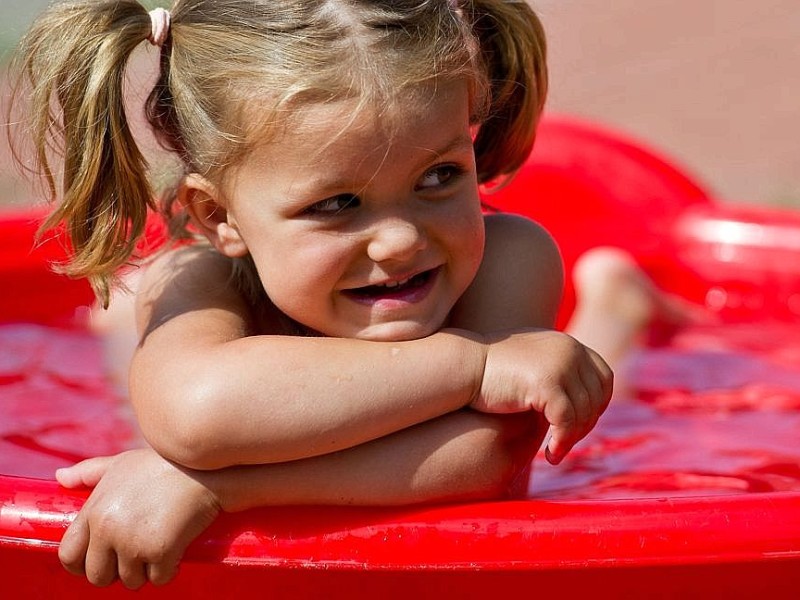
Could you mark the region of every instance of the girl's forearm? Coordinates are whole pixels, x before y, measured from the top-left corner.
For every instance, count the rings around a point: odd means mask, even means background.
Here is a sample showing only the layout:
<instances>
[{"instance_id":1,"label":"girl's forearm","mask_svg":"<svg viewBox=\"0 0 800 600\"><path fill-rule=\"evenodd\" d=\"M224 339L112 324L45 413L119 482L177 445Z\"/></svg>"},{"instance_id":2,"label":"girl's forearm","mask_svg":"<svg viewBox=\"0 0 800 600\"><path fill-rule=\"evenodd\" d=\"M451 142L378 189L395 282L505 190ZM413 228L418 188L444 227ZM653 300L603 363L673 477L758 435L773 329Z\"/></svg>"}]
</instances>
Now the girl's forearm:
<instances>
[{"instance_id":1,"label":"girl's forearm","mask_svg":"<svg viewBox=\"0 0 800 600\"><path fill-rule=\"evenodd\" d=\"M233 465L283 462L334 452L361 444L467 406L481 386L485 353L477 335L451 329L420 340L394 343L325 338L302 338L286 336L251 336L197 348L193 357L181 356L181 367L160 353L139 349L132 368L131 393L143 430L150 443L165 457L192 468L215 469Z\"/></svg>"},{"instance_id":2,"label":"girl's forearm","mask_svg":"<svg viewBox=\"0 0 800 600\"><path fill-rule=\"evenodd\" d=\"M197 474L215 495L225 511L232 512L259 506L328 504L333 505L370 505L381 506L496 498L507 494L512 483L525 469L541 443L546 431L546 425L538 414L490 415L465 410L456 412L362 445L330 454L287 463L235 467Z\"/></svg>"}]
</instances>

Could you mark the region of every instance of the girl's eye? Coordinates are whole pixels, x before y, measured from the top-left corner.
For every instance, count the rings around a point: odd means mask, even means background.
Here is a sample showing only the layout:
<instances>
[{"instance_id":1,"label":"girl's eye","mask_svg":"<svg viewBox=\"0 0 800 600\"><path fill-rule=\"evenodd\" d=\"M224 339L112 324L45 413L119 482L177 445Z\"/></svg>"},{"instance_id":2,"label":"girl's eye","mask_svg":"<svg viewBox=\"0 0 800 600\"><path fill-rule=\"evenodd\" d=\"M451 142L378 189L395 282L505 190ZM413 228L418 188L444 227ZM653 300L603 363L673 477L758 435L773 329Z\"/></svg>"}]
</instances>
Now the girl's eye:
<instances>
[{"instance_id":1,"label":"girl's eye","mask_svg":"<svg viewBox=\"0 0 800 600\"><path fill-rule=\"evenodd\" d=\"M462 173L462 169L454 165L438 166L424 173L419 182L418 189L424 189L440 187L451 183Z\"/></svg>"},{"instance_id":2,"label":"girl's eye","mask_svg":"<svg viewBox=\"0 0 800 600\"><path fill-rule=\"evenodd\" d=\"M342 194L325 199L310 206L306 211L311 214L337 214L347 209L354 208L360 204L360 200L357 196L350 194Z\"/></svg>"}]
</instances>

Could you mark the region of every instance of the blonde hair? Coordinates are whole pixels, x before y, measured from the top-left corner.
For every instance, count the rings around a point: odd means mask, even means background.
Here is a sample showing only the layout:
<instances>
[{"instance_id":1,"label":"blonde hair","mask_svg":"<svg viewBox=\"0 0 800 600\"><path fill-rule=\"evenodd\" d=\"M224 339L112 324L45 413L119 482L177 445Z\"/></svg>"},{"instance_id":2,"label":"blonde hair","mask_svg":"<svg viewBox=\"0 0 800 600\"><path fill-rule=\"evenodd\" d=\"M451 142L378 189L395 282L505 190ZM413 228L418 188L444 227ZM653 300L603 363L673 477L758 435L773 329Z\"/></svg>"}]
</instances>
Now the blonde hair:
<instances>
[{"instance_id":1,"label":"blonde hair","mask_svg":"<svg viewBox=\"0 0 800 600\"><path fill-rule=\"evenodd\" d=\"M269 131L305 104L356 97L363 108L382 101L387 107L424 83L465 77L471 84L475 125L480 125L474 142L479 180L486 182L513 175L530 153L547 89L544 34L538 18L522 0L179 0L171 10L171 29L161 49L159 78L147 102L147 117L161 143L180 157L187 171L218 178ZM124 109L123 88L127 61L135 47L151 36L151 22L147 10L134 0L78 0L53 5L37 20L21 43L16 59L20 76L15 93L29 92L28 116L38 167L53 199L61 198L44 227L64 224L73 248L72 258L60 269L73 277L88 277L99 299L106 305L116 270L130 260L150 209L155 209L146 161L133 138ZM52 148L56 147L65 166L60 186L54 174Z\"/></svg>"}]
</instances>

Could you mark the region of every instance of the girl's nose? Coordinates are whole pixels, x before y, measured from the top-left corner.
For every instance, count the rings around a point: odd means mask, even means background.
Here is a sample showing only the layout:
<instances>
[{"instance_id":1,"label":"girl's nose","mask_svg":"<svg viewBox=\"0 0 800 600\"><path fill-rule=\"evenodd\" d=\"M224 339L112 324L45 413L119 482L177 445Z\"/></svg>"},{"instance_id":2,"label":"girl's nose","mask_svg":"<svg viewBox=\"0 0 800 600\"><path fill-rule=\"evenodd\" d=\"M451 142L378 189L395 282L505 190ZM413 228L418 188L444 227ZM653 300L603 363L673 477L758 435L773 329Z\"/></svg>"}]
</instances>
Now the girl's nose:
<instances>
[{"instance_id":1,"label":"girl's nose","mask_svg":"<svg viewBox=\"0 0 800 600\"><path fill-rule=\"evenodd\" d=\"M380 262L394 260L401 261L411 259L413 255L426 247L427 243L427 238L422 227L418 224L410 220L402 218L392 218L381 222L375 225L368 244L367 252L371 261Z\"/></svg>"}]
</instances>

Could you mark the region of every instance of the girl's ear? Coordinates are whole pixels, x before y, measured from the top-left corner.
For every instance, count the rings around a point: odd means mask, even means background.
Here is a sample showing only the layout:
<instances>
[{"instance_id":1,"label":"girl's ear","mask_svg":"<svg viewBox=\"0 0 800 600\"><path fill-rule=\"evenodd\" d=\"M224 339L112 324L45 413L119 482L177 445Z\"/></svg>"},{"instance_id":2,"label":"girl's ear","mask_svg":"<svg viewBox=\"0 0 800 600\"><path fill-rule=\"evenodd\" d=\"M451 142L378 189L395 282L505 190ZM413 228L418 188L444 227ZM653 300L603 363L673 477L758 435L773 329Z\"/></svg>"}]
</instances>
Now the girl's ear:
<instances>
[{"instance_id":1,"label":"girl's ear","mask_svg":"<svg viewBox=\"0 0 800 600\"><path fill-rule=\"evenodd\" d=\"M204 177L198 174L189 174L183 181L178 192L178 200L189 216L193 224L211 243L221 254L232 258L246 256L248 249L237 228L235 222L231 222L228 217L228 212L222 203L222 199L218 188Z\"/></svg>"}]
</instances>

